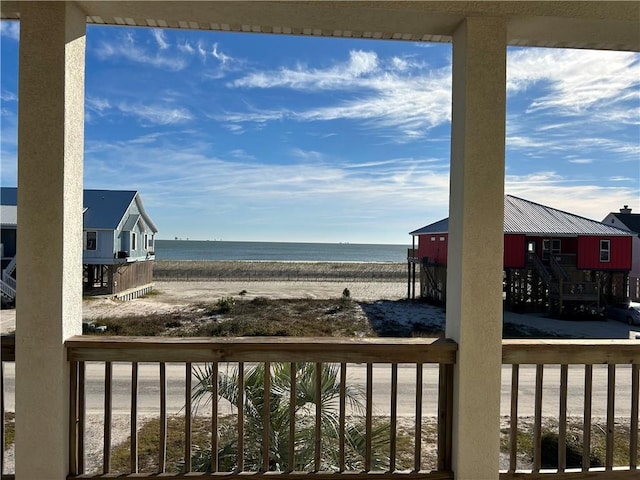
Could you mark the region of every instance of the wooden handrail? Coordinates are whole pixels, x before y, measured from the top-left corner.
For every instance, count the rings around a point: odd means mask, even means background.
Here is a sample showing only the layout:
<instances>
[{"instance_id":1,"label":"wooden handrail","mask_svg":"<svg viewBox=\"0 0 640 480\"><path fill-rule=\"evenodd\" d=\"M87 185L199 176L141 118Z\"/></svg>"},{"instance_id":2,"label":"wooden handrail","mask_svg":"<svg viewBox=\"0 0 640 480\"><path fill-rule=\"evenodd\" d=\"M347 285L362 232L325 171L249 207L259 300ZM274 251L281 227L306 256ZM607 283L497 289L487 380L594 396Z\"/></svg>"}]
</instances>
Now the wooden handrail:
<instances>
[{"instance_id":1,"label":"wooden handrail","mask_svg":"<svg viewBox=\"0 0 640 480\"><path fill-rule=\"evenodd\" d=\"M237 464L229 471L219 472L219 465L211 466L218 476L237 476L239 472L259 477L261 472L277 475L271 465L271 412L272 391L271 386L272 365L289 365L291 378L312 368L315 379L315 413L305 420L313 420L315 448L312 467L302 472L290 470L296 464L283 461L287 478L307 478L325 475L326 452L322 452L320 439L324 437L323 422L326 415L324 408L335 411L335 406L323 406L324 370L326 364L340 364L340 410L335 413L344 434L347 420L352 414L344 397L351 387L347 379L347 368L359 368L353 363L366 365L362 403L363 411L354 415L356 419L363 414L365 430L362 461L367 475L395 477L397 451L393 451L393 459L389 460L390 470L382 470L373 460L379 449L374 444L374 417L379 400L373 400L374 365L383 365L391 369L392 383L389 402L397 407L398 387L398 364L415 368L416 405L412 417L421 434L423 389L437 388L437 468L426 472L422 463L424 448L421 441L415 445L415 472L404 472L400 475L403 479L419 473L420 478L451 478L453 406L453 366L456 360L457 343L446 339L340 338L281 338L275 337L229 338L92 337L79 335L65 342L68 358L72 366L72 384L77 386L71 393L73 408L70 426L72 445L71 471L83 473L83 442L79 435L86 428L82 415L86 408L84 396L79 390L85 383L85 378L79 367L88 361L104 363L105 375L103 474L110 474L111 397L113 388L111 368L113 362L130 363L133 377L137 377L137 362L157 363L160 369L159 459L157 475L165 475L167 464L167 363L185 363L185 404L184 411L185 470L195 477L201 474L191 471L192 387L193 363L209 364L215 371L212 378L218 379L220 364L237 363L237 399L234 404L237 409ZM262 420L261 457L256 459L254 443L246 443L244 431L246 417L255 418L256 398L245 404L244 397L254 391L244 385L256 381L251 369L262 365L263 370ZM297 415L298 402L293 400L289 406L289 440L293 446L297 430L290 426L305 423ZM215 401L211 398L212 412L212 438L218 435L218 400L216 379ZM389 429L390 443L394 444L398 431L396 410L392 407ZM423 369L430 364L439 365L439 376L423 379ZM135 460L139 452L131 447L132 476L140 476ZM345 469L343 452L339 465L340 471L351 477L358 472L351 467ZM137 419L137 393L132 393L131 419ZM99 478L85 473L84 478Z\"/></svg>"},{"instance_id":2,"label":"wooden handrail","mask_svg":"<svg viewBox=\"0 0 640 480\"><path fill-rule=\"evenodd\" d=\"M581 364L585 365L606 364L629 364L640 363L640 341L623 339L601 340L528 340L502 340L503 348L502 364Z\"/></svg>"},{"instance_id":3,"label":"wooden handrail","mask_svg":"<svg viewBox=\"0 0 640 480\"><path fill-rule=\"evenodd\" d=\"M369 362L384 363L425 363L454 364L456 360L457 343L443 338L309 338L293 337L179 338L145 337L81 336L74 336L65 342L68 361L183 362L262 362L266 361L283 362L330 362L365 363Z\"/></svg>"}]
</instances>

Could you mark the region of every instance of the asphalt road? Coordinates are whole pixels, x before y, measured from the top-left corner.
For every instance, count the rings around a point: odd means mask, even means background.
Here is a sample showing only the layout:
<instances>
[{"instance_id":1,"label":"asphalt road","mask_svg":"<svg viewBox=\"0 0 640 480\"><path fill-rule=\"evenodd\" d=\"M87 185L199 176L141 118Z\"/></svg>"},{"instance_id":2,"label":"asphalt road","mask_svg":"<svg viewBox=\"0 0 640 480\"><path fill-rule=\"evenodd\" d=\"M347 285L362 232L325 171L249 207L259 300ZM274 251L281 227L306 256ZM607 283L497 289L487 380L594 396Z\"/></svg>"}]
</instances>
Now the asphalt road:
<instances>
[{"instance_id":1,"label":"asphalt road","mask_svg":"<svg viewBox=\"0 0 640 480\"><path fill-rule=\"evenodd\" d=\"M157 364L142 364L139 370L139 384L138 411L140 415L156 415L159 411L159 369ZM415 413L415 394L416 374L415 365L401 365L398 370L398 416L413 417ZM115 364L113 374L113 391L112 402L114 414L126 414L130 413L131 383L131 366L124 364ZM185 366L178 364L168 364L167 369L167 408L169 414L183 413L185 402ZM87 414L102 414L104 402L104 365L90 363L87 367L86 394ZM390 412L391 368L387 365L378 365L373 368L373 396L374 414L384 415ZM520 366L518 417L534 416L535 366ZM559 389L560 367L555 365L545 366L544 379L543 416L557 417L559 409ZM630 415L631 383L631 366L623 365L617 367L616 374L615 417L627 419ZM567 416L582 416L584 401L584 366L570 366L569 371L568 404ZM607 366L594 366L593 377L592 417L606 417ZM437 414L437 386L438 366L425 366L423 381L423 415L432 416ZM5 408L9 411L14 411L14 363L5 363ZM501 415L508 415L510 408L510 390L511 368L503 365L501 400ZM366 381L366 368L362 365L348 365L348 383L364 389ZM232 409L228 403L220 402L219 414L231 413Z\"/></svg>"}]
</instances>

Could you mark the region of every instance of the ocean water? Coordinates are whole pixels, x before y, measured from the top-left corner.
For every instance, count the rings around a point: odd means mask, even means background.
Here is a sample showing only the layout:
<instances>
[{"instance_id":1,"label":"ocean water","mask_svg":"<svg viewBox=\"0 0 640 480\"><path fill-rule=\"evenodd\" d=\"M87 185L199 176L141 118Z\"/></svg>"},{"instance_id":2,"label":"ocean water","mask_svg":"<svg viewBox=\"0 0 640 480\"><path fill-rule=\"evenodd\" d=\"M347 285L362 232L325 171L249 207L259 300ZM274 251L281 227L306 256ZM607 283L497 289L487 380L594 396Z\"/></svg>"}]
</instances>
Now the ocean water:
<instances>
[{"instance_id":1,"label":"ocean water","mask_svg":"<svg viewBox=\"0 0 640 480\"><path fill-rule=\"evenodd\" d=\"M352 262L406 262L408 245L386 245L333 243L257 242L205 241L179 240L155 240L155 246L156 260L242 260L265 261L329 261Z\"/></svg>"}]
</instances>

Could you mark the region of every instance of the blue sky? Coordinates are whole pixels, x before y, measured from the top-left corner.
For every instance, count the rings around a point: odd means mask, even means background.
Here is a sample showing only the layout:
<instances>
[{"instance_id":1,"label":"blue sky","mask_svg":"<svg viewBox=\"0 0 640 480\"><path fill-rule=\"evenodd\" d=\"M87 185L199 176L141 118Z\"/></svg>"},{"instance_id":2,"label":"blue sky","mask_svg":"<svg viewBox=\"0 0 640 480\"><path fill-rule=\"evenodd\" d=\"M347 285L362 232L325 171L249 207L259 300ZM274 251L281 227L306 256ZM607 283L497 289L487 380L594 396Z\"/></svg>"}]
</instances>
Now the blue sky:
<instances>
[{"instance_id":1,"label":"blue sky","mask_svg":"<svg viewBox=\"0 0 640 480\"><path fill-rule=\"evenodd\" d=\"M87 30L85 161L84 188L138 190L160 231L159 238L372 243L410 243L409 231L448 216L451 90L451 45L422 43L91 26ZM506 193L598 220L627 204L640 214L640 54L619 52L510 48L508 52L508 84ZM1 21L1 185L16 186L18 23Z\"/></svg>"}]
</instances>

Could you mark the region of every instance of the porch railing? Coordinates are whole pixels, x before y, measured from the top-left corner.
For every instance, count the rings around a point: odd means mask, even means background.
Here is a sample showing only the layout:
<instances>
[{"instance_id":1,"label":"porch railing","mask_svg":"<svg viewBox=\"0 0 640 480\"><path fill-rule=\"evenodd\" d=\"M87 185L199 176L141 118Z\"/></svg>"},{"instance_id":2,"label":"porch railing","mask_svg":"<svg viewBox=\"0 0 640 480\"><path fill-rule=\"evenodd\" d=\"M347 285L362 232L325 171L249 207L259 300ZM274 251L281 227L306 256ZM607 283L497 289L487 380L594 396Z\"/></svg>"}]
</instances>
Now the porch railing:
<instances>
[{"instance_id":1,"label":"porch railing","mask_svg":"<svg viewBox=\"0 0 640 480\"><path fill-rule=\"evenodd\" d=\"M350 477L454 478L451 470L452 374L457 344L441 339L191 339L75 337L66 343L71 370L70 478L98 478L112 468L114 416L126 416L130 447L126 447L126 462L131 473L143 470L138 432L149 416L143 404L151 397L157 406L153 414L159 429L154 439L157 468L149 473L119 474L119 478L143 478L158 475L170 478L197 478L207 473L192 472L196 425L205 417L212 472L217 476L245 475L334 478L343 474ZM535 479L639 478L640 341L632 340L504 340L503 345L502 420L502 454L506 462L500 480L520 478ZM308 447L308 470L295 472L287 465L275 465L271 452L276 440L271 414L276 401L275 393L290 400L284 403L288 419L283 457L296 458L302 445ZM162 473L166 468L170 422L180 416L182 473ZM209 401L206 413L194 408L194 375L207 364L210 368ZM102 448L92 472L87 471L88 418L98 415L103 428L92 436L101 440ZM338 461L326 471L323 421L333 417L338 434L331 452ZM336 396L333 402L322 402L323 366L331 364L337 368ZM361 413L348 404L349 389L361 384L365 407ZM232 468L225 472L222 445L227 432L232 431ZM233 378L240 398L230 399L219 391L222 378ZM14 339L2 337L2 362L14 362ZM347 443L353 420L361 420L362 445ZM283 365L289 373L289 388L284 390L275 370ZM380 455L374 438L382 432L386 462L375 463ZM251 419L269 427L253 433L258 445L251 444L248 428L256 428ZM273 374L255 380L251 373L256 365ZM296 411L296 399L303 397L302 384L308 396L304 410ZM3 364L1 409L5 414L5 372ZM178 412L171 414L171 400L178 392ZM410 459L400 457L410 436ZM356 471L349 468L354 456L359 456ZM550 439L555 449L552 456L546 455ZM306 375L312 386L297 381ZM298 427L312 432L303 438ZM431 449L435 458L424 460Z\"/></svg>"},{"instance_id":2,"label":"porch railing","mask_svg":"<svg viewBox=\"0 0 640 480\"><path fill-rule=\"evenodd\" d=\"M70 478L99 478L102 474L121 473L112 471L112 415L114 408L114 392L128 389L130 393L130 434L129 465L122 478L158 475L167 471L169 403L168 388L180 387L184 406L180 412L182 454L179 470L172 478L194 478L193 455L205 448L210 461L207 470L218 475L260 475L286 474L287 478L346 474L349 478L383 474L434 479L451 479L452 378L457 344L443 339L310 339L292 338L180 339L104 337L75 337L66 343L72 373L71 468ZM157 469L141 473L139 467L138 420L140 409L138 392L143 370L146 377L151 369L158 372L159 422ZM99 469L91 472L86 469L86 437L88 371L96 368L96 361L104 373L103 423L104 445ZM209 426L206 446L193 447L193 435L197 417L203 414ZM194 403L195 381L206 385L208 407L205 415ZM354 388L361 393L361 411L353 400ZM431 448L437 452L431 465L426 458ZM125 382L114 373L124 369L128 378ZM334 438L327 434L328 425L336 429ZM232 438L223 440L223 432L233 431ZM332 381L326 368L336 374Z\"/></svg>"},{"instance_id":3,"label":"porch railing","mask_svg":"<svg viewBox=\"0 0 640 480\"><path fill-rule=\"evenodd\" d=\"M555 474L553 478L600 478L640 478L638 467L638 423L640 387L640 342L632 340L570 340L505 340L503 344L503 365L510 366L510 401L506 439L509 455L509 470L500 474L501 479L525 478L536 479ZM523 442L532 445L532 464L523 468L519 463L519 447ZM521 379L525 374L535 378L533 392L523 390ZM523 415L522 398L532 400L533 411ZM551 448L557 452L557 457L543 455L543 450ZM597 430L601 435L600 445L595 445L594 434ZM544 378L552 377L551 385L544 386ZM533 433L525 441L522 437L524 432ZM509 374L503 367L503 376Z\"/></svg>"}]
</instances>

